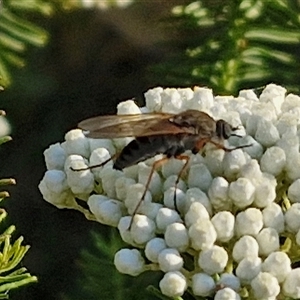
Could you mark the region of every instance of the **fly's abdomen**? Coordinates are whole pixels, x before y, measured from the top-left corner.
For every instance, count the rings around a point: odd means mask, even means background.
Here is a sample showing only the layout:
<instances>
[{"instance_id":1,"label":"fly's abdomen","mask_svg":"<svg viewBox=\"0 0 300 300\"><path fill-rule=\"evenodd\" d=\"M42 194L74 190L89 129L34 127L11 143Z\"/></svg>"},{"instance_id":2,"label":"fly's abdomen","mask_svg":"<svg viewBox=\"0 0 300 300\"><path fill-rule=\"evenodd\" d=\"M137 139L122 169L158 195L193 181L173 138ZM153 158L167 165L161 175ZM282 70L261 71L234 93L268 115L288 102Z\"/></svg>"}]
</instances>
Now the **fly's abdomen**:
<instances>
[{"instance_id":1,"label":"fly's abdomen","mask_svg":"<svg viewBox=\"0 0 300 300\"><path fill-rule=\"evenodd\" d=\"M115 169L121 170L127 167L134 165L147 159L153 157L158 154L165 154L170 157L178 155L182 153L186 150L182 141L182 137L178 135L159 135L153 136L139 137L129 143L122 151L116 160L114 164Z\"/></svg>"}]
</instances>

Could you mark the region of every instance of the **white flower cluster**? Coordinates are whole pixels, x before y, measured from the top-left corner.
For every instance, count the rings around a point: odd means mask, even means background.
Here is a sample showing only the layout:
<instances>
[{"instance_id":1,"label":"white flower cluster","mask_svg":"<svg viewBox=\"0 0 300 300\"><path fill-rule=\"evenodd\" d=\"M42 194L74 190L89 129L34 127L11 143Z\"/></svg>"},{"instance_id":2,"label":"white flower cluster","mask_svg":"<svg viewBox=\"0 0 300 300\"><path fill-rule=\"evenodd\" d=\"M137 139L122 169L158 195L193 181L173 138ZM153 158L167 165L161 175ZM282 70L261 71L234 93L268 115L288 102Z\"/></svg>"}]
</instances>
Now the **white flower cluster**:
<instances>
[{"instance_id":1,"label":"white flower cluster","mask_svg":"<svg viewBox=\"0 0 300 300\"><path fill-rule=\"evenodd\" d=\"M68 132L63 143L50 146L45 152L47 171L39 186L45 200L60 208L71 208L81 210L87 218L118 228L121 238L131 247L117 252L114 261L116 268L122 273L136 276L146 270L160 270L165 273L159 284L162 294L172 297L181 296L189 286L195 296L212 296L216 299L239 299L246 294L256 299L275 299L279 297L300 298L300 268L291 268L291 258L299 260L300 230L300 155L299 151L300 121L300 97L292 94L286 95L286 90L282 87L271 84L265 87L258 99L253 90L242 90L237 98L220 96L214 97L212 91L206 88L163 89L159 87L145 92L146 107L140 108L131 100L118 104L118 114L130 114L152 112L178 113L190 109L194 109L206 112L216 120L223 119L235 127L240 126L239 134L245 137L231 136L227 142L226 147L232 147L251 144L250 147L227 152L208 144L203 154L192 155L188 169L174 189L177 176L183 165L183 161L171 159L153 174L146 196L132 220L132 215L143 194L153 163L159 156L120 171L114 170L111 161L104 166L80 171L75 170L99 164L121 150L132 139L126 138L112 140L104 139L99 140L86 138L82 131L78 129ZM76 198L87 202L89 210L83 208L76 202ZM176 193L178 212L174 207L174 193Z\"/></svg>"}]
</instances>

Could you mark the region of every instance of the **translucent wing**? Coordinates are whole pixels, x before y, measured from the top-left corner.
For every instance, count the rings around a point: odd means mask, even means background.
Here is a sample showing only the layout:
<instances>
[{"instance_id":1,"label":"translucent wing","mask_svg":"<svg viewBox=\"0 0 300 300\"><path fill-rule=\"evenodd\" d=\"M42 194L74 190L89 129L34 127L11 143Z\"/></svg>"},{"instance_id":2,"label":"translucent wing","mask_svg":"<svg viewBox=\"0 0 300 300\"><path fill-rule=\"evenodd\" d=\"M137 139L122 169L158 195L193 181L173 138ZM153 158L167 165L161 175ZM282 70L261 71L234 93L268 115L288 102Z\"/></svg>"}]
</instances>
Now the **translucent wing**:
<instances>
[{"instance_id":1,"label":"translucent wing","mask_svg":"<svg viewBox=\"0 0 300 300\"><path fill-rule=\"evenodd\" d=\"M79 123L78 127L85 131L87 137L96 138L108 138L131 137L137 137L155 135L187 133L193 134L194 130L184 127L169 120L174 116L173 114L155 113L150 113L148 114L120 115L99 116L85 120Z\"/></svg>"}]
</instances>

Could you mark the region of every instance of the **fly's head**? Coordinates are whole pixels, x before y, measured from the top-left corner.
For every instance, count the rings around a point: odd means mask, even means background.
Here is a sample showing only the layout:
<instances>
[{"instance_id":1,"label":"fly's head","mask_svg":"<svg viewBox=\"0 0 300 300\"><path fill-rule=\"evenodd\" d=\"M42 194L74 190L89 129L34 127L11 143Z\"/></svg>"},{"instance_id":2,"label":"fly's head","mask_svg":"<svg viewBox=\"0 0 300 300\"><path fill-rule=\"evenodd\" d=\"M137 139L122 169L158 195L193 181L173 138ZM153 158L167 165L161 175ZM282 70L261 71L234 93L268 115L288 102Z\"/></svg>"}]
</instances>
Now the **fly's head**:
<instances>
[{"instance_id":1,"label":"fly's head","mask_svg":"<svg viewBox=\"0 0 300 300\"><path fill-rule=\"evenodd\" d=\"M227 139L232 136L234 136L241 137L241 136L234 133L237 130L239 130L239 127L234 127L232 126L224 120L221 119L216 122L216 134L218 138L223 139L221 140Z\"/></svg>"}]
</instances>

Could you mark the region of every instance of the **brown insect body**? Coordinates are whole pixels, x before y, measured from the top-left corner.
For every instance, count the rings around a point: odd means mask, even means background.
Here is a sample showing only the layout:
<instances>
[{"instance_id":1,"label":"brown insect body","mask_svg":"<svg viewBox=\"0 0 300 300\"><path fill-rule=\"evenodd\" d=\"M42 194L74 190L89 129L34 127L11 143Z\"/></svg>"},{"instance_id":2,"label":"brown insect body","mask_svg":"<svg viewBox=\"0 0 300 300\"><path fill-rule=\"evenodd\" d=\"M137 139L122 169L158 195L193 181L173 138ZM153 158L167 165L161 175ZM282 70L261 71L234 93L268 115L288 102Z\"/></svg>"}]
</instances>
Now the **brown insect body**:
<instances>
[{"instance_id":1,"label":"brown insect body","mask_svg":"<svg viewBox=\"0 0 300 300\"><path fill-rule=\"evenodd\" d=\"M154 136L138 137L127 145L122 151L114 163L113 167L116 169L121 170L127 167L134 165L147 159L153 157L158 154L165 154L168 158L177 156L183 153L187 150L191 150L190 146L194 147L194 139L196 136L184 134L178 134L174 135L168 134L170 135L160 135Z\"/></svg>"},{"instance_id":2,"label":"brown insect body","mask_svg":"<svg viewBox=\"0 0 300 300\"><path fill-rule=\"evenodd\" d=\"M216 121L207 114L196 110L188 110L177 115L167 114L150 114L109 116L97 117L83 121L78 126L84 130L89 130L87 136L97 138L132 136L136 137L121 151L114 163L114 168L120 170L138 163L159 154L164 154L168 157L176 157L189 150L196 154L206 143L210 141L218 144L230 136L231 132L236 130L223 120Z\"/></svg>"},{"instance_id":3,"label":"brown insect body","mask_svg":"<svg viewBox=\"0 0 300 300\"><path fill-rule=\"evenodd\" d=\"M238 129L233 127L224 120L220 120L216 121L207 114L196 110L188 110L175 115L171 114L158 113L127 115L101 116L85 120L79 123L79 128L87 131L85 136L93 138L108 138L135 137L135 139L125 146L114 162L113 168L120 170L138 163L159 154L163 154L167 157L159 160L154 163L145 186L145 190L140 200L133 213L133 217L136 214L145 196L155 169L168 158L173 157L186 161L179 173L175 185L175 191L180 178L187 166L189 161L189 156L183 155L186 150L190 150L195 154L199 152L207 142L214 144L217 148L229 151L250 146L246 145L228 149L223 145L223 141L231 136L238 136L232 132ZM98 165L76 170L74 171L80 171L105 165L110 159ZM174 206L178 212L176 201L176 193L174 193ZM129 229L130 229L133 221L132 217Z\"/></svg>"}]
</instances>

